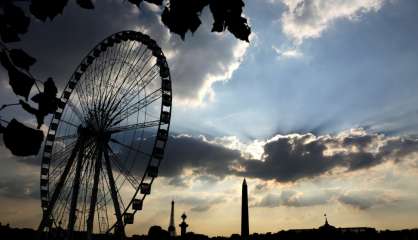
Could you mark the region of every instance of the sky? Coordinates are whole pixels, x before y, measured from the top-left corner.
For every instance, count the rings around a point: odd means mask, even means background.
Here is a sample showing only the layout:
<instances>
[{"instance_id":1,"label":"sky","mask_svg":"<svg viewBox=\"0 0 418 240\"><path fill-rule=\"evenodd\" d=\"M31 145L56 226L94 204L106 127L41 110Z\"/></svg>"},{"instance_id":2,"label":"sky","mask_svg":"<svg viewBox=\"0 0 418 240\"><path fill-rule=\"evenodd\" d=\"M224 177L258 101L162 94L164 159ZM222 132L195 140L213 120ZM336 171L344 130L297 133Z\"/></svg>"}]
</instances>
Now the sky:
<instances>
[{"instance_id":1,"label":"sky","mask_svg":"<svg viewBox=\"0 0 418 240\"><path fill-rule=\"evenodd\" d=\"M228 235L240 232L241 182L246 177L249 189L250 232L275 232L282 229L315 228L323 224L323 213L327 214L330 223L339 227L371 226L380 229L398 229L418 227L418 196L416 192L418 173L418 108L418 67L418 2L413 0L270 0L245 1L244 13L252 29L249 43L235 39L231 33L211 33L212 18L207 8L201 13L202 25L194 34L187 34L185 41L165 28L159 18L161 9L145 2L140 10L126 1L106 0L97 2L95 11L81 10L71 0L61 16L45 23L33 20L27 34L22 37L22 42L10 46L23 48L38 59L32 72L41 79L53 76L61 90L84 55L97 43L112 33L123 30L136 30L147 34L157 41L166 55L172 77L174 97L170 136L165 157L160 169L162 175L153 183L153 192L145 201L144 209L127 230L129 234L143 234L153 225L168 226L171 199L176 201L176 223L180 223L180 215L186 211L190 231L211 235ZM14 158L1 142L0 151L0 222L22 227L36 227L41 215L38 185L40 158ZM15 101L7 82L7 72L0 68L0 100L2 104ZM18 112L20 119L30 122L29 116Z\"/></svg>"}]
</instances>

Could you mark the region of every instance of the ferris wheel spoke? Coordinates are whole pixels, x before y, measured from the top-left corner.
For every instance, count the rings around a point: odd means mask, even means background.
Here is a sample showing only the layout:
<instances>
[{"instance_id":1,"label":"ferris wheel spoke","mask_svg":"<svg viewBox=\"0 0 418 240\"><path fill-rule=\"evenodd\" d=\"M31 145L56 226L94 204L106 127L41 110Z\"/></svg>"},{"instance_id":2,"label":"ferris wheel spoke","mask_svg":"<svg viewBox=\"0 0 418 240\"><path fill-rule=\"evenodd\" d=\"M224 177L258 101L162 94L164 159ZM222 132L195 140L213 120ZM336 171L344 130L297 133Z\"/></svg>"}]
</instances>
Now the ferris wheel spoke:
<instances>
[{"instance_id":1,"label":"ferris wheel spoke","mask_svg":"<svg viewBox=\"0 0 418 240\"><path fill-rule=\"evenodd\" d=\"M103 147L101 143L98 147L97 152L97 156L95 156L94 171L94 176L91 196L88 215L87 220L87 232L88 234L87 239L91 239L91 237L93 229L94 218L95 212L95 207L97 203L97 198L99 181L102 163L102 160L104 147Z\"/></svg>"},{"instance_id":2,"label":"ferris wheel spoke","mask_svg":"<svg viewBox=\"0 0 418 240\"><path fill-rule=\"evenodd\" d=\"M85 148L82 146L78 154L78 157L76 166L76 170L73 183L72 190L71 202L70 209L68 225L68 229L71 235L73 233L75 222L76 224L76 213L78 197L79 193L80 185L81 174L83 161ZM71 236L69 237L71 240Z\"/></svg>"},{"instance_id":3,"label":"ferris wheel spoke","mask_svg":"<svg viewBox=\"0 0 418 240\"><path fill-rule=\"evenodd\" d=\"M146 81L142 81L139 83L137 87L138 89L134 88L137 86L130 86L129 91L126 92L121 98L120 103L124 102L123 106L129 106L130 103L136 99L135 95L133 94L132 93L133 90L136 90L136 92L141 92L154 80L157 75L158 77L158 73L156 73ZM141 77L141 79L142 79L149 74L147 73L145 76ZM152 68L159 65L154 64L154 65ZM125 101L122 100L126 98L128 99ZM122 107L122 111L123 110L126 108ZM138 76L139 75L135 76L138 77ZM119 106L120 105L116 106L119 107Z\"/></svg>"},{"instance_id":4,"label":"ferris wheel spoke","mask_svg":"<svg viewBox=\"0 0 418 240\"><path fill-rule=\"evenodd\" d=\"M118 169L119 171L124 177L132 186L135 189L139 186L140 182L140 181L136 179L136 178L125 165L123 162L116 153L112 150L111 146L107 145L109 146L107 146L110 151L110 152L114 158L115 158L113 162L116 164L114 164Z\"/></svg>"},{"instance_id":5,"label":"ferris wheel spoke","mask_svg":"<svg viewBox=\"0 0 418 240\"><path fill-rule=\"evenodd\" d=\"M88 111L88 106L85 101L85 100L82 95L81 97L78 89L77 87L74 92L75 92L76 96L77 96L78 102L79 105L82 110L82 114L83 113L85 117ZM75 102L75 99L74 100Z\"/></svg>"},{"instance_id":6,"label":"ferris wheel spoke","mask_svg":"<svg viewBox=\"0 0 418 240\"><path fill-rule=\"evenodd\" d=\"M154 78L150 78L148 81L141 86L131 86L128 91L124 95L120 97L120 100L111 108L106 111L111 113L108 115L115 115L114 113L118 110L119 113L124 111L128 108L133 101L139 97L139 96L133 94L134 91L139 93L143 91L148 84L151 83ZM161 89L158 89L151 93L152 94L156 93L155 92L155 91L159 91Z\"/></svg>"},{"instance_id":7,"label":"ferris wheel spoke","mask_svg":"<svg viewBox=\"0 0 418 240\"><path fill-rule=\"evenodd\" d=\"M84 91L82 82L76 85L75 91L79 99L80 106L85 109L85 112L88 112L88 109L91 109L91 107L89 103L88 96Z\"/></svg>"},{"instance_id":8,"label":"ferris wheel spoke","mask_svg":"<svg viewBox=\"0 0 418 240\"><path fill-rule=\"evenodd\" d=\"M141 61L142 56L133 64L135 65L131 66L122 83L120 87L116 93L113 95L114 99L118 99L118 103L126 97L130 96L132 92L135 88L135 83L136 85L137 81L134 81L139 78L142 79L147 75L141 76L142 70L136 71L135 69L140 59ZM133 79L129 82L129 80L127 84L123 89L122 87L126 81L131 76L133 76L129 79ZM125 90L126 88L126 90L123 94L118 94L120 93L121 90ZM118 98L115 97L119 95L121 96ZM113 105L112 103L111 108L113 108L114 104ZM147 62L149 61L148 59Z\"/></svg>"},{"instance_id":9,"label":"ferris wheel spoke","mask_svg":"<svg viewBox=\"0 0 418 240\"><path fill-rule=\"evenodd\" d=\"M112 85L109 92L105 95L104 99L108 106L109 102L110 103L109 99L111 99L113 90L114 90L114 86L117 81L116 80L118 79L124 65L123 64L119 64L120 66L118 71L117 72L115 77L114 78L111 76L113 71L110 71L109 73L108 82L109 82L111 77L113 78ZM130 47L128 52L132 52L131 51L135 44L134 42L130 44ZM126 61L128 58L129 54L125 54L125 55L122 61ZM120 88L123 84L123 83L119 85ZM104 107L105 110L108 107Z\"/></svg>"},{"instance_id":10,"label":"ferris wheel spoke","mask_svg":"<svg viewBox=\"0 0 418 240\"><path fill-rule=\"evenodd\" d=\"M78 134L69 134L71 135L60 136L55 138L55 141L60 141L58 142L63 141L73 139L78 137Z\"/></svg>"},{"instance_id":11,"label":"ferris wheel spoke","mask_svg":"<svg viewBox=\"0 0 418 240\"><path fill-rule=\"evenodd\" d=\"M50 215L55 205L55 203L58 198L60 194L65 181L66 181L69 172L72 166L78 151L78 148L81 143L78 141L72 152L72 153L68 160L65 168L55 188L49 204L46 211L45 211L39 227L38 229L41 230L45 227L50 217Z\"/></svg>"},{"instance_id":12,"label":"ferris wheel spoke","mask_svg":"<svg viewBox=\"0 0 418 240\"><path fill-rule=\"evenodd\" d=\"M132 72L135 72L129 70L122 81L122 82L117 90L107 99L106 98L107 102L108 103L104 109L105 112L109 111L109 109L117 109L124 97L128 96L132 91L132 87L135 82L134 80L130 81L132 82L126 86L125 85L125 83L128 79ZM134 65L129 68L133 69L138 63L141 58L139 58L139 59L135 61ZM121 87L126 87L128 89L124 94L120 94L122 89L124 89ZM139 74L138 74L131 79L137 79ZM116 96L121 95L119 98Z\"/></svg>"},{"instance_id":13,"label":"ferris wheel spoke","mask_svg":"<svg viewBox=\"0 0 418 240\"><path fill-rule=\"evenodd\" d=\"M82 124L84 122L83 115L75 105L70 101L68 101L67 104L78 119Z\"/></svg>"},{"instance_id":14,"label":"ferris wheel spoke","mask_svg":"<svg viewBox=\"0 0 418 240\"><path fill-rule=\"evenodd\" d=\"M151 154L147 153L135 148L128 145L124 144L117 140L113 138L111 138L110 141L118 145L135 152L138 153L142 154L148 157L151 157Z\"/></svg>"},{"instance_id":15,"label":"ferris wheel spoke","mask_svg":"<svg viewBox=\"0 0 418 240\"><path fill-rule=\"evenodd\" d=\"M119 126L115 127L109 129L109 132L114 133L119 133L129 131L146 128L150 128L158 126L160 123L160 121L159 120L155 120L153 121L149 121L141 123L127 125L123 126Z\"/></svg>"},{"instance_id":16,"label":"ferris wheel spoke","mask_svg":"<svg viewBox=\"0 0 418 240\"><path fill-rule=\"evenodd\" d=\"M109 157L109 153L107 148L104 149L105 163L110 187L112 200L114 205L115 214L116 214L117 221L116 225L118 225L117 231L115 232L121 231L120 234L125 237L125 234L122 220L122 216L117 194L118 194L115 186L115 182L113 176L113 174Z\"/></svg>"},{"instance_id":17,"label":"ferris wheel spoke","mask_svg":"<svg viewBox=\"0 0 418 240\"><path fill-rule=\"evenodd\" d=\"M73 127L78 128L79 126L75 124L65 120L62 119L59 121Z\"/></svg>"},{"instance_id":18,"label":"ferris wheel spoke","mask_svg":"<svg viewBox=\"0 0 418 240\"><path fill-rule=\"evenodd\" d=\"M134 65L129 67L128 73L125 77L120 87L112 97L114 99L111 106L106 107L106 109L113 108L115 100L116 99L120 99L117 101L119 104L121 99L122 100L125 97L129 96L132 91L132 86L136 83L135 79L139 79L137 78L143 79L143 77L140 77L142 70L136 71L134 70L141 59L142 61L142 59L146 52L146 48L140 55L140 57L135 61L134 59ZM124 84L125 82L132 73L138 73L133 77L131 78L132 80L130 84L125 88L128 89L123 95L122 93L120 98L116 98L117 94L119 93L122 88L121 88ZM149 59L145 62L148 63Z\"/></svg>"},{"instance_id":19,"label":"ferris wheel spoke","mask_svg":"<svg viewBox=\"0 0 418 240\"><path fill-rule=\"evenodd\" d=\"M161 87L153 92L129 106L125 107L124 107L117 112L111 115L111 117L109 123L113 125L114 127L115 123L113 123L118 116L122 119L127 119L132 115L151 104L162 97L162 92Z\"/></svg>"},{"instance_id":20,"label":"ferris wheel spoke","mask_svg":"<svg viewBox=\"0 0 418 240\"><path fill-rule=\"evenodd\" d=\"M81 211L81 216L79 219L79 228L77 229L84 229L86 220L87 203L89 194L88 195L89 189L89 185L92 173L93 163L94 162L90 160L94 157L95 152L97 151L97 147L95 146L91 146L93 147L90 147L89 151L84 161L83 172L80 183L81 182L82 183L84 188L83 191L82 199L81 206L82 204Z\"/></svg>"}]
</instances>

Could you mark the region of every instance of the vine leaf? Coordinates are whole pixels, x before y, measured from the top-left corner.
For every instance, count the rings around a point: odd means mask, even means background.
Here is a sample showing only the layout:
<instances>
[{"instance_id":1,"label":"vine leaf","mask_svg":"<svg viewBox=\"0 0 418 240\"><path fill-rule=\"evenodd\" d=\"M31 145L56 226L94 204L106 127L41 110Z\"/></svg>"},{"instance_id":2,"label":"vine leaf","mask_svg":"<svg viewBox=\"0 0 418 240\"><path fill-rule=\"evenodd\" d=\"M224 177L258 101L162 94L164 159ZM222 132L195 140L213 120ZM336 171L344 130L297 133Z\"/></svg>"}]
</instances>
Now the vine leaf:
<instances>
[{"instance_id":1,"label":"vine leaf","mask_svg":"<svg viewBox=\"0 0 418 240\"><path fill-rule=\"evenodd\" d=\"M209 0L171 0L170 5L165 8L162 14L162 21L170 30L172 32L179 34L184 41L185 35L188 31L195 32L200 25L201 21L199 17L201 12L205 6L209 4Z\"/></svg>"},{"instance_id":2,"label":"vine leaf","mask_svg":"<svg viewBox=\"0 0 418 240\"><path fill-rule=\"evenodd\" d=\"M36 59L29 55L27 53L20 49L12 49L11 51L10 49L9 55L14 65L21 68L27 70L25 71L29 71L30 66L32 66L36 61Z\"/></svg>"},{"instance_id":3,"label":"vine leaf","mask_svg":"<svg viewBox=\"0 0 418 240\"><path fill-rule=\"evenodd\" d=\"M24 15L24 11L10 2L6 1L3 5L3 12L0 16L0 33L2 41L7 42L15 42L20 40L18 34L22 34L27 32L28 27L30 23L30 18Z\"/></svg>"},{"instance_id":4,"label":"vine leaf","mask_svg":"<svg viewBox=\"0 0 418 240\"><path fill-rule=\"evenodd\" d=\"M58 99L56 97L58 91L52 78L48 78L48 79L44 84L44 91L39 93L35 95L31 98L32 101L38 104L38 109L34 108L27 103L21 100L20 103L23 109L32 114L36 117L38 125L38 130L44 122L44 119L48 114L53 113L57 110L58 103Z\"/></svg>"},{"instance_id":5,"label":"vine leaf","mask_svg":"<svg viewBox=\"0 0 418 240\"><path fill-rule=\"evenodd\" d=\"M5 68L8 72L9 78L9 83L11 86L13 91L16 95L23 96L27 100L31 90L35 82L35 80L26 74L17 69L10 61L8 57L6 52L2 51L1 53L0 51L0 62Z\"/></svg>"},{"instance_id":6,"label":"vine leaf","mask_svg":"<svg viewBox=\"0 0 418 240\"><path fill-rule=\"evenodd\" d=\"M78 0L76 1L78 5L82 8L87 9L94 9L94 5L91 0Z\"/></svg>"},{"instance_id":7,"label":"vine leaf","mask_svg":"<svg viewBox=\"0 0 418 240\"><path fill-rule=\"evenodd\" d=\"M62 14L64 8L67 4L68 0L32 0L31 3L30 8L29 8L31 13L37 18L42 21L45 22L48 17L49 17L51 21L55 17L59 14Z\"/></svg>"},{"instance_id":8,"label":"vine leaf","mask_svg":"<svg viewBox=\"0 0 418 240\"><path fill-rule=\"evenodd\" d=\"M245 5L242 0L230 0L226 1L220 0L210 0L210 9L212 13L214 20L212 32L222 32L227 29L237 38L249 42L249 37L251 30L247 23L247 19L241 16L242 14L242 9Z\"/></svg>"},{"instance_id":9,"label":"vine leaf","mask_svg":"<svg viewBox=\"0 0 418 240\"><path fill-rule=\"evenodd\" d=\"M5 146L16 156L24 156L37 155L41 147L44 137L43 131L33 129L21 123L15 119L12 119L6 128L3 128L3 138Z\"/></svg>"}]
</instances>

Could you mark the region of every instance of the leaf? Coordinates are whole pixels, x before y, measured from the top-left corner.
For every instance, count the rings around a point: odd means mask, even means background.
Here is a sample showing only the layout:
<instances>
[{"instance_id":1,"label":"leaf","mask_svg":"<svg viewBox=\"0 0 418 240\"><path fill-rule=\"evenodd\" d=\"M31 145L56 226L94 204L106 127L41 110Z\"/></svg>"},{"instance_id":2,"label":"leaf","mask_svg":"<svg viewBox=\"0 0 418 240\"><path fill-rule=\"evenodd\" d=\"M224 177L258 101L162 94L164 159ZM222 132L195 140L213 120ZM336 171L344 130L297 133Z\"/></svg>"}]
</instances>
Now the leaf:
<instances>
[{"instance_id":1,"label":"leaf","mask_svg":"<svg viewBox=\"0 0 418 240\"><path fill-rule=\"evenodd\" d=\"M85 9L94 9L94 5L91 0L78 0L76 1L79 6Z\"/></svg>"},{"instance_id":2,"label":"leaf","mask_svg":"<svg viewBox=\"0 0 418 240\"><path fill-rule=\"evenodd\" d=\"M204 7L209 4L209 0L171 0L170 5L165 8L162 14L162 21L170 30L172 32L179 34L184 41L185 35L188 31L195 32L201 23L199 16Z\"/></svg>"},{"instance_id":3,"label":"leaf","mask_svg":"<svg viewBox=\"0 0 418 240\"><path fill-rule=\"evenodd\" d=\"M6 52L7 51L0 51L0 62L6 70L8 70L14 67L12 63L10 61Z\"/></svg>"},{"instance_id":4,"label":"leaf","mask_svg":"<svg viewBox=\"0 0 418 240\"><path fill-rule=\"evenodd\" d=\"M15 42L20 40L18 34L22 34L27 32L27 29L30 23L30 18L28 18L20 8L14 5L10 2L6 2L8 3L3 3L3 14L0 14L0 34L2 41L7 42L5 43L11 42Z\"/></svg>"},{"instance_id":5,"label":"leaf","mask_svg":"<svg viewBox=\"0 0 418 240\"><path fill-rule=\"evenodd\" d=\"M15 119L12 119L8 125L4 130L3 138L5 146L16 156L24 156L37 155L41 147L42 141L43 143L44 136L43 132L39 130L36 130L26 126Z\"/></svg>"},{"instance_id":6,"label":"leaf","mask_svg":"<svg viewBox=\"0 0 418 240\"><path fill-rule=\"evenodd\" d=\"M49 17L52 21L58 14L62 14L64 8L67 4L68 0L32 0L30 7L30 12L37 18L42 21L47 21L45 20Z\"/></svg>"},{"instance_id":7,"label":"leaf","mask_svg":"<svg viewBox=\"0 0 418 240\"><path fill-rule=\"evenodd\" d=\"M37 119L38 124L38 128L40 128L44 122L44 119L48 114L53 113L57 110L58 103L59 101L57 97L56 99L57 89L54 82L52 78L48 78L48 79L44 84L44 91L35 95L31 99L32 101L38 104L38 109L33 108L27 103L23 101L19 101L23 109L30 113L35 115Z\"/></svg>"},{"instance_id":8,"label":"leaf","mask_svg":"<svg viewBox=\"0 0 418 240\"><path fill-rule=\"evenodd\" d=\"M30 18L26 16L25 17L24 11L10 2L8 2L4 4L4 12L3 16L4 18L4 22L12 28L18 33L26 33L29 25L30 23Z\"/></svg>"},{"instance_id":9,"label":"leaf","mask_svg":"<svg viewBox=\"0 0 418 240\"><path fill-rule=\"evenodd\" d=\"M15 66L19 67L28 71L30 66L32 66L36 61L36 59L32 57L22 50L20 49L11 49L9 53L11 59Z\"/></svg>"},{"instance_id":10,"label":"leaf","mask_svg":"<svg viewBox=\"0 0 418 240\"><path fill-rule=\"evenodd\" d=\"M44 84L44 93L49 96L53 97L57 97L56 96L58 92L57 88L52 78L50 76Z\"/></svg>"},{"instance_id":11,"label":"leaf","mask_svg":"<svg viewBox=\"0 0 418 240\"><path fill-rule=\"evenodd\" d=\"M247 25L247 19L241 16L242 14L242 9L245 5L242 0L230 0L226 1L220 0L210 0L210 9L212 13L214 20L212 31L215 32L222 32L228 29L236 38L249 42L249 36L251 32L251 28Z\"/></svg>"},{"instance_id":12,"label":"leaf","mask_svg":"<svg viewBox=\"0 0 418 240\"><path fill-rule=\"evenodd\" d=\"M1 16L0 17L0 32L1 40L6 43L20 41L20 39L17 32L13 29L10 27L5 25Z\"/></svg>"},{"instance_id":13,"label":"leaf","mask_svg":"<svg viewBox=\"0 0 418 240\"><path fill-rule=\"evenodd\" d=\"M5 67L8 72L9 76L9 84L11 85L13 92L17 95L23 96L27 100L32 87L34 85L35 81L35 80L24 73L18 70L10 61L6 53L1 51L0 56L0 63Z\"/></svg>"},{"instance_id":14,"label":"leaf","mask_svg":"<svg viewBox=\"0 0 418 240\"><path fill-rule=\"evenodd\" d=\"M56 86L52 78L48 78L46 82L44 84L44 92L40 93L36 95L31 100L37 103L38 103L39 107L38 106L39 114L46 116L48 114L53 113L56 111L58 103L58 99L56 97L58 91Z\"/></svg>"}]
</instances>

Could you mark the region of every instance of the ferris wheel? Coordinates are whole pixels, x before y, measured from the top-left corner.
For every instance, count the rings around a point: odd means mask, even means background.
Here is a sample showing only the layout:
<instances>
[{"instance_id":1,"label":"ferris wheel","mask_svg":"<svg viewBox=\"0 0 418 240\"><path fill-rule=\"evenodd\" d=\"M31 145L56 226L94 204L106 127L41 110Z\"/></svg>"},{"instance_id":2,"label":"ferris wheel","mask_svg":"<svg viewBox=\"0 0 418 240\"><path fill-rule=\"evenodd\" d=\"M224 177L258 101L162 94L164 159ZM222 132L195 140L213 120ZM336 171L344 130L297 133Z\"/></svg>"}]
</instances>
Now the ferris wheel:
<instances>
[{"instance_id":1,"label":"ferris wheel","mask_svg":"<svg viewBox=\"0 0 418 240\"><path fill-rule=\"evenodd\" d=\"M40 184L41 204L43 215L39 228L43 237L50 239L90 239L97 234L112 234L119 239L125 237L125 225L134 223L134 214L142 209L144 200L151 192L151 186L158 173L159 164L163 158L170 125L172 96L170 73L164 54L154 40L142 33L133 31L123 31L109 36L93 48L80 63L64 89L56 111L50 123L43 151Z\"/></svg>"}]
</instances>

